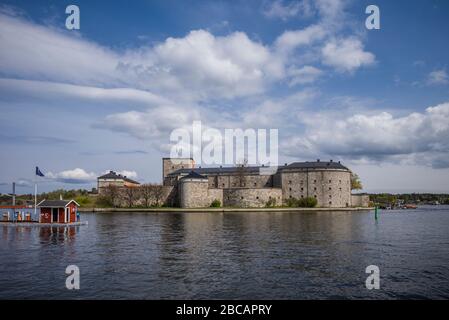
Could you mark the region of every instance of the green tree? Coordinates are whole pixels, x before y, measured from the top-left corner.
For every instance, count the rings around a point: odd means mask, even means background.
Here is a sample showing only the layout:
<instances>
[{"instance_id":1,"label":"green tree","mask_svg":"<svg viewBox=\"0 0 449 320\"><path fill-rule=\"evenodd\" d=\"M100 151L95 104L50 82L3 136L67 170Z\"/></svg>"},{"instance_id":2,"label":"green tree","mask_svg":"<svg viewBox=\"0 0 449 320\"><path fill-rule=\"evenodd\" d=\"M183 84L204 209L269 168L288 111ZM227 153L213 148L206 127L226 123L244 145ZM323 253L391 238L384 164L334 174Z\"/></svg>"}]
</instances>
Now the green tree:
<instances>
[{"instance_id":1,"label":"green tree","mask_svg":"<svg viewBox=\"0 0 449 320\"><path fill-rule=\"evenodd\" d=\"M361 181L359 177L356 173L351 172L351 190L359 190L363 189L363 187Z\"/></svg>"}]
</instances>

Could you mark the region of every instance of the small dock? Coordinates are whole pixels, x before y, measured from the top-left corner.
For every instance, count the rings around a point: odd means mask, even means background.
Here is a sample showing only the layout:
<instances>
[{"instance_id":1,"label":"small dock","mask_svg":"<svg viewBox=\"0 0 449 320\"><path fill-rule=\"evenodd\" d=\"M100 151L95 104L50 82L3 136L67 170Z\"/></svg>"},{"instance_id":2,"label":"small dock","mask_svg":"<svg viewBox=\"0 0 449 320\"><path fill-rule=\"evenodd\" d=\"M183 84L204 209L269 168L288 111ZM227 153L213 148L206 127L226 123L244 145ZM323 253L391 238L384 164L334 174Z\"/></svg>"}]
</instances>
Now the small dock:
<instances>
[{"instance_id":1,"label":"small dock","mask_svg":"<svg viewBox=\"0 0 449 320\"><path fill-rule=\"evenodd\" d=\"M30 222L26 222L26 221L22 222L2 221L0 221L0 226L22 227L66 227L77 226L86 225L89 223L86 221L82 221L66 223L48 223Z\"/></svg>"}]
</instances>

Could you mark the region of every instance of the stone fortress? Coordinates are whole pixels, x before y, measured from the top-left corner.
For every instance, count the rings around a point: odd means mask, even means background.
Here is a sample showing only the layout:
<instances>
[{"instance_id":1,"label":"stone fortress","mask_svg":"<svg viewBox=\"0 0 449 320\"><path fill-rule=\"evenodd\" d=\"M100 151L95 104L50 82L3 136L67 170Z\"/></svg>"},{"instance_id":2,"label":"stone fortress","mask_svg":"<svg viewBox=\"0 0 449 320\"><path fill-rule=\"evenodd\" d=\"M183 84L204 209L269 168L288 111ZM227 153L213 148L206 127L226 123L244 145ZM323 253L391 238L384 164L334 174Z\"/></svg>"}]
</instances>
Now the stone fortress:
<instances>
[{"instance_id":1,"label":"stone fortress","mask_svg":"<svg viewBox=\"0 0 449 320\"><path fill-rule=\"evenodd\" d=\"M260 174L264 167L247 167L243 166L207 168L196 167L193 159L187 158L179 159L163 158L163 185L167 190L172 203L182 208L196 208L209 207L214 200L219 200L223 207L265 207L269 201L279 206L286 203L290 197L298 199L309 197L317 198L317 207L333 208L356 207L368 207L369 198L365 195L351 195L351 171L339 162L330 161L325 163L319 160L312 162L296 162L279 166L276 172L269 174Z\"/></svg>"}]
</instances>

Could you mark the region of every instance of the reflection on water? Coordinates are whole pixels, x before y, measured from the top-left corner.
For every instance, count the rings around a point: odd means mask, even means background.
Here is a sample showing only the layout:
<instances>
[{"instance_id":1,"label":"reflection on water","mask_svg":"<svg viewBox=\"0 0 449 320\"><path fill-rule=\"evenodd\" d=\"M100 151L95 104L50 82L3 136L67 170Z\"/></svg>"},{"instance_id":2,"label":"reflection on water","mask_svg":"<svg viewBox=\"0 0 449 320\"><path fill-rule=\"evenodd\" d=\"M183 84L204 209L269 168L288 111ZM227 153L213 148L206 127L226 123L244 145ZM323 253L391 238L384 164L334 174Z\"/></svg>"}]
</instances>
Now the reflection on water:
<instances>
[{"instance_id":1,"label":"reflection on water","mask_svg":"<svg viewBox=\"0 0 449 320\"><path fill-rule=\"evenodd\" d=\"M65 227L17 227L3 226L0 230L0 298L135 298L139 299L176 298L250 298L254 299L335 298L449 298L449 209L441 206L416 210L383 212L376 223L372 212L250 213L120 213L84 214L81 218L90 221L87 226ZM381 290L369 291L365 288L365 267L372 264L379 265L381 272ZM81 275L81 288L78 292L65 289L65 267L70 264L78 265Z\"/></svg>"}]
</instances>

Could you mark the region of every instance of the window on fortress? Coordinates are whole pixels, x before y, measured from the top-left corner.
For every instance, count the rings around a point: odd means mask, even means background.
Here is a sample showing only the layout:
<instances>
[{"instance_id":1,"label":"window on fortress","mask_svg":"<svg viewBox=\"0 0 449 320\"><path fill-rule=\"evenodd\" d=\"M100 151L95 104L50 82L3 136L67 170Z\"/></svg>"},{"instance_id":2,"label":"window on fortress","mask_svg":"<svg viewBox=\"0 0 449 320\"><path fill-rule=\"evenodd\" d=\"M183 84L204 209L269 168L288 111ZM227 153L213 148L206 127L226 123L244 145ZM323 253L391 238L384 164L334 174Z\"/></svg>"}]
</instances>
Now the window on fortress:
<instances>
[{"instance_id":1,"label":"window on fortress","mask_svg":"<svg viewBox=\"0 0 449 320\"><path fill-rule=\"evenodd\" d=\"M329 201L329 205L332 205L332 201Z\"/></svg>"},{"instance_id":2,"label":"window on fortress","mask_svg":"<svg viewBox=\"0 0 449 320\"><path fill-rule=\"evenodd\" d=\"M258 195L256 198L257 199L259 199Z\"/></svg>"},{"instance_id":3,"label":"window on fortress","mask_svg":"<svg viewBox=\"0 0 449 320\"><path fill-rule=\"evenodd\" d=\"M301 190L302 191L305 189L302 187Z\"/></svg>"},{"instance_id":4,"label":"window on fortress","mask_svg":"<svg viewBox=\"0 0 449 320\"><path fill-rule=\"evenodd\" d=\"M301 194L301 198L304 198L303 194L302 196Z\"/></svg>"},{"instance_id":5,"label":"window on fortress","mask_svg":"<svg viewBox=\"0 0 449 320\"><path fill-rule=\"evenodd\" d=\"M289 191L292 191L292 188L289 188Z\"/></svg>"},{"instance_id":6,"label":"window on fortress","mask_svg":"<svg viewBox=\"0 0 449 320\"><path fill-rule=\"evenodd\" d=\"M242 195L241 199L243 200L244 198Z\"/></svg>"},{"instance_id":7,"label":"window on fortress","mask_svg":"<svg viewBox=\"0 0 449 320\"><path fill-rule=\"evenodd\" d=\"M340 191L343 189L340 187L339 190Z\"/></svg>"},{"instance_id":8,"label":"window on fortress","mask_svg":"<svg viewBox=\"0 0 449 320\"><path fill-rule=\"evenodd\" d=\"M225 185L223 182L222 186L224 187Z\"/></svg>"},{"instance_id":9,"label":"window on fortress","mask_svg":"<svg viewBox=\"0 0 449 320\"><path fill-rule=\"evenodd\" d=\"M329 180L329 184L330 183L333 181Z\"/></svg>"},{"instance_id":10,"label":"window on fortress","mask_svg":"<svg viewBox=\"0 0 449 320\"><path fill-rule=\"evenodd\" d=\"M316 183L316 180L314 180L314 183Z\"/></svg>"},{"instance_id":11,"label":"window on fortress","mask_svg":"<svg viewBox=\"0 0 449 320\"><path fill-rule=\"evenodd\" d=\"M318 188L314 187L314 191L318 190L316 189Z\"/></svg>"},{"instance_id":12,"label":"window on fortress","mask_svg":"<svg viewBox=\"0 0 449 320\"><path fill-rule=\"evenodd\" d=\"M330 188L329 186L329 190L332 190L331 186Z\"/></svg>"},{"instance_id":13,"label":"window on fortress","mask_svg":"<svg viewBox=\"0 0 449 320\"><path fill-rule=\"evenodd\" d=\"M339 180L340 185L341 184L341 180Z\"/></svg>"},{"instance_id":14,"label":"window on fortress","mask_svg":"<svg viewBox=\"0 0 449 320\"><path fill-rule=\"evenodd\" d=\"M257 186L257 183L254 183L254 186Z\"/></svg>"},{"instance_id":15,"label":"window on fortress","mask_svg":"<svg viewBox=\"0 0 449 320\"><path fill-rule=\"evenodd\" d=\"M315 198L317 198L317 195L314 195Z\"/></svg>"},{"instance_id":16,"label":"window on fortress","mask_svg":"<svg viewBox=\"0 0 449 320\"><path fill-rule=\"evenodd\" d=\"M292 182L290 179L288 183L291 184Z\"/></svg>"}]
</instances>

